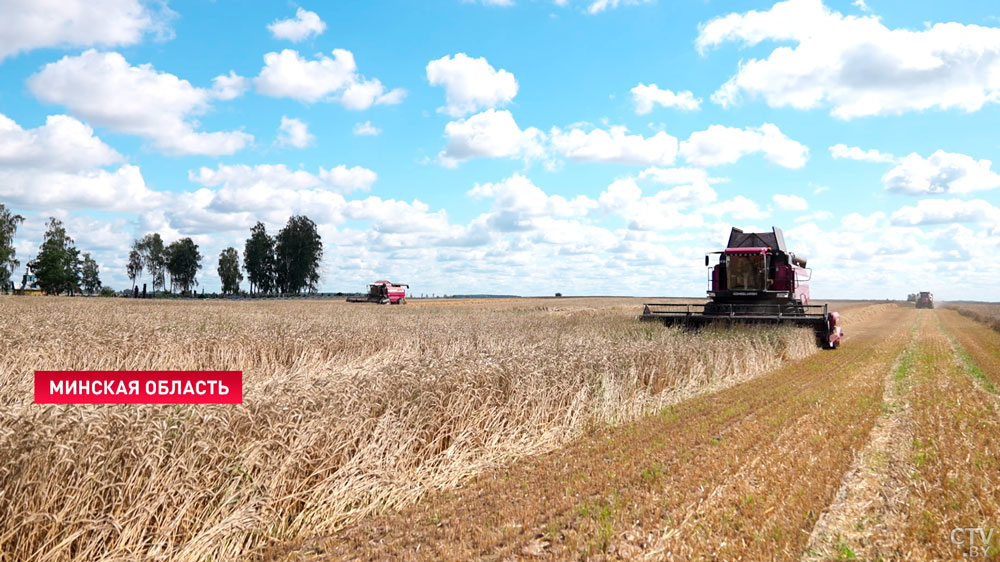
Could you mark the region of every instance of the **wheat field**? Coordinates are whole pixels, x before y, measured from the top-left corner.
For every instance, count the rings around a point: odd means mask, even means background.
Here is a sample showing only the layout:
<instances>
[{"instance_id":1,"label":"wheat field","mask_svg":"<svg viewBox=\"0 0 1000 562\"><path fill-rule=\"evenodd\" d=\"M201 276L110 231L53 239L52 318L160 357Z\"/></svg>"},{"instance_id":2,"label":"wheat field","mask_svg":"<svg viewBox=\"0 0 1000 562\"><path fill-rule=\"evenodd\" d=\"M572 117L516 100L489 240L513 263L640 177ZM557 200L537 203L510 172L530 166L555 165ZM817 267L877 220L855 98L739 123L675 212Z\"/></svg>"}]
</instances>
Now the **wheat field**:
<instances>
[{"instance_id":1,"label":"wheat field","mask_svg":"<svg viewBox=\"0 0 1000 562\"><path fill-rule=\"evenodd\" d=\"M817 351L810 329L785 328L685 331L636 321L640 299L528 299L485 301L417 301L401 308L334 301L138 301L114 299L0 297L0 560L188 560L252 558L276 543L328 533L369 514L410 504L430 490L451 487L470 475L558 447L591 428L628 421L693 395L730 386ZM32 404L33 370L142 370L243 370L243 405L156 406L152 405L46 406Z\"/></svg>"},{"instance_id":2,"label":"wheat field","mask_svg":"<svg viewBox=\"0 0 1000 562\"><path fill-rule=\"evenodd\" d=\"M994 303L964 302L948 302L938 305L943 307L952 309L965 316L991 327L995 330L1000 331L1000 304Z\"/></svg>"}]
</instances>

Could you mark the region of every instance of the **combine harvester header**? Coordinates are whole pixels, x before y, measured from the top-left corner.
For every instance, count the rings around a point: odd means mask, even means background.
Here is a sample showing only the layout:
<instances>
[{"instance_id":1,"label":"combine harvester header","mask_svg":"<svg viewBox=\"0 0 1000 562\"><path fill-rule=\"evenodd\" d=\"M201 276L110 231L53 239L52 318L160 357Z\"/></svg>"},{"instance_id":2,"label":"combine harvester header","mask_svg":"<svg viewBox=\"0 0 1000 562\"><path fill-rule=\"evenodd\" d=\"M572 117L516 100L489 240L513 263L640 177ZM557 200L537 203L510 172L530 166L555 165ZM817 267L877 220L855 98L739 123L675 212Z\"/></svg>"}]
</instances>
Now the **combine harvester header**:
<instances>
[{"instance_id":1,"label":"combine harvester header","mask_svg":"<svg viewBox=\"0 0 1000 562\"><path fill-rule=\"evenodd\" d=\"M838 348L843 336L838 312L829 312L827 305L810 305L809 281L811 274L805 259L787 250L781 229L774 226L771 233L747 233L733 227L726 250L711 253L719 255L718 263L711 268L709 280L710 288L707 292L710 302L703 304L650 303L645 305L641 320L661 320L666 325L679 325L697 327L717 322L732 323L776 323L811 327L815 330L818 345L828 349ZM710 266L710 255L705 256L705 266Z\"/></svg>"}]
</instances>

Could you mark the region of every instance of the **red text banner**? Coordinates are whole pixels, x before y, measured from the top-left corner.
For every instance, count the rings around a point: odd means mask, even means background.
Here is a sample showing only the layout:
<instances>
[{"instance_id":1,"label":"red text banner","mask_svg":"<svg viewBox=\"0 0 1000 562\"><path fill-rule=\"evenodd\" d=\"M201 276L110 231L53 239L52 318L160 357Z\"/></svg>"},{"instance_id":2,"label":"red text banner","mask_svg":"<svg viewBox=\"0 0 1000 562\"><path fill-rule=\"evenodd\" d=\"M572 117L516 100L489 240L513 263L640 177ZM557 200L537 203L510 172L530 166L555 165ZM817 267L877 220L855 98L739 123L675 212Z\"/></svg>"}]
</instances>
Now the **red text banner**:
<instances>
[{"instance_id":1,"label":"red text banner","mask_svg":"<svg viewBox=\"0 0 1000 562\"><path fill-rule=\"evenodd\" d=\"M34 371L35 404L242 404L242 371Z\"/></svg>"}]
</instances>

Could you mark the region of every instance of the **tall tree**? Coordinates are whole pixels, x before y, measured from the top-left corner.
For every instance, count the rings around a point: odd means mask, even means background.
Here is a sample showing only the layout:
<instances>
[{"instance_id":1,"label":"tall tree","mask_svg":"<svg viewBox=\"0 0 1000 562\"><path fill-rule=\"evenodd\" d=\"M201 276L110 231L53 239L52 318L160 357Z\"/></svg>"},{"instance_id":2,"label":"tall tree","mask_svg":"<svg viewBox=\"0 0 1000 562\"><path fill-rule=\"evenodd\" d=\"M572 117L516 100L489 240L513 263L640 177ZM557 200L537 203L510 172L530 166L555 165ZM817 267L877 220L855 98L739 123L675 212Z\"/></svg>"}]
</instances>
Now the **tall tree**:
<instances>
[{"instance_id":1,"label":"tall tree","mask_svg":"<svg viewBox=\"0 0 1000 562\"><path fill-rule=\"evenodd\" d=\"M136 247L142 257L143 267L149 272L152 277L153 290L165 288L165 282L166 258L164 245L162 239L158 233L146 234L138 243Z\"/></svg>"},{"instance_id":2,"label":"tall tree","mask_svg":"<svg viewBox=\"0 0 1000 562\"><path fill-rule=\"evenodd\" d=\"M251 230L251 236L246 241L243 254L243 266L247 273L247 277L251 285L251 293L255 292L269 293L276 289L275 276L276 259L275 254L275 239L267 234L265 225L258 221Z\"/></svg>"},{"instance_id":3,"label":"tall tree","mask_svg":"<svg viewBox=\"0 0 1000 562\"><path fill-rule=\"evenodd\" d=\"M319 278L319 264L323 254L322 242L315 223L305 216L292 216L286 225L277 235L275 241L275 251L277 262L277 281L282 293L297 293L305 289L314 290Z\"/></svg>"},{"instance_id":4,"label":"tall tree","mask_svg":"<svg viewBox=\"0 0 1000 562\"><path fill-rule=\"evenodd\" d=\"M165 266L170 275L172 290L175 286L180 289L182 293L187 293L198 284L196 279L197 271L202 267L200 262L202 257L198 250L198 246L189 238L184 238L170 244L164 251Z\"/></svg>"},{"instance_id":5,"label":"tall tree","mask_svg":"<svg viewBox=\"0 0 1000 562\"><path fill-rule=\"evenodd\" d=\"M143 259L138 247L139 242L135 241L129 255L129 261L127 265L127 276L133 283L133 290L135 289L136 283L136 279L142 274L143 268Z\"/></svg>"},{"instance_id":6,"label":"tall tree","mask_svg":"<svg viewBox=\"0 0 1000 562\"><path fill-rule=\"evenodd\" d=\"M232 247L228 247L221 252L219 256L217 271L222 284L222 292L226 294L234 294L239 292L239 283L243 280L243 276L240 270L239 259L239 255L236 249Z\"/></svg>"},{"instance_id":7,"label":"tall tree","mask_svg":"<svg viewBox=\"0 0 1000 562\"><path fill-rule=\"evenodd\" d=\"M99 267L96 261L92 258L90 253L84 253L82 265L82 285L84 289L89 295L97 292L101 289L102 284L99 278Z\"/></svg>"},{"instance_id":8,"label":"tall tree","mask_svg":"<svg viewBox=\"0 0 1000 562\"><path fill-rule=\"evenodd\" d=\"M21 263L15 257L15 250L13 247L13 239L19 224L23 223L24 219L21 215L14 214L2 204L0 204L0 292L7 292L11 277L15 272Z\"/></svg>"},{"instance_id":9,"label":"tall tree","mask_svg":"<svg viewBox=\"0 0 1000 562\"><path fill-rule=\"evenodd\" d=\"M78 291L80 283L81 265L79 251L75 248L73 239L68 236L61 222L54 218L50 218L47 224L47 230L37 256L28 264L34 271L39 287L47 293L56 294Z\"/></svg>"}]
</instances>

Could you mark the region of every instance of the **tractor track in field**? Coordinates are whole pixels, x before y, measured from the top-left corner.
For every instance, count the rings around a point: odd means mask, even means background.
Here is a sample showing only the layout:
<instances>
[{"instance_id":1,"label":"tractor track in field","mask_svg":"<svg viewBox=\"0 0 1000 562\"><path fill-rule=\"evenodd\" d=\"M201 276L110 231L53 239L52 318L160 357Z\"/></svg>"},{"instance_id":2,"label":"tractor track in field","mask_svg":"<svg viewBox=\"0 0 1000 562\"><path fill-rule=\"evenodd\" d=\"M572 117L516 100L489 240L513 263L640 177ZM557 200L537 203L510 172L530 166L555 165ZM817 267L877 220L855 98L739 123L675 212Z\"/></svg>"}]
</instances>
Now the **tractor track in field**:
<instances>
[{"instance_id":1,"label":"tractor track in field","mask_svg":"<svg viewBox=\"0 0 1000 562\"><path fill-rule=\"evenodd\" d=\"M904 512L904 525L893 534L893 558L911 560L941 560L974 558L1000 560L1000 491L1000 442L995 438L1000 432L1000 404L993 393L984 391L984 383L1000 379L996 357L1000 354L999 339L996 331L948 310L921 311L924 318L910 393L914 423L911 459L913 468L909 481L910 500ZM984 558L983 544L957 544L952 531L974 527L990 534L989 555Z\"/></svg>"},{"instance_id":2,"label":"tractor track in field","mask_svg":"<svg viewBox=\"0 0 1000 562\"><path fill-rule=\"evenodd\" d=\"M268 554L274 559L323 560L703 559L743 559L820 560L841 557L935 559L920 553L950 554L941 537L920 527L923 513L937 505L928 485L938 474L954 474L955 466L932 466L934 473L920 460L928 439L935 444L943 414L917 415L936 394L1000 379L1000 337L949 311L918 311L902 306L864 315L846 326L848 340L840 350L820 353L734 387L679 403L657 414L617 428L596 429L562 449L469 480L459 488L432 493L411 508L367 519L332 535L283 547ZM987 493L998 479L968 484L961 492L973 498ZM973 362L982 366L980 381L950 376ZM980 522L993 516L993 503L981 502ZM983 411L996 413L996 397L977 392L994 407ZM988 449L984 462L991 468L999 455ZM953 515L941 516L948 523L972 523ZM966 349L969 360L960 365L957 349Z\"/></svg>"},{"instance_id":3,"label":"tractor track in field","mask_svg":"<svg viewBox=\"0 0 1000 562\"><path fill-rule=\"evenodd\" d=\"M946 334L954 354L956 363L979 383L976 387L1000 400L1000 332L986 328L977 322L971 322L953 311L939 311L938 318L940 329Z\"/></svg>"},{"instance_id":4,"label":"tractor track in field","mask_svg":"<svg viewBox=\"0 0 1000 562\"><path fill-rule=\"evenodd\" d=\"M872 429L867 443L856 457L849 470L844 476L835 499L820 517L812 531L807 548L801 560L805 562L855 557L862 560L893 559L885 555L887 535L902 525L902 512L908 500L907 478L912 468L910 460L913 424L908 393L914 360L919 321L913 328L913 337L884 379L884 412Z\"/></svg>"},{"instance_id":5,"label":"tractor track in field","mask_svg":"<svg viewBox=\"0 0 1000 562\"><path fill-rule=\"evenodd\" d=\"M1000 354L1000 334L948 311L919 313L914 338L885 382L886 413L877 422L866 445L846 475L837 496L813 530L803 561L842 559L881 560L929 560L985 558L983 551L970 551L967 545L955 545L951 528L982 527L985 533L997 523L1000 482L995 470L982 471L983 466L993 467L1000 463L1000 452L992 441L1000 418L1000 404L993 381L999 373L994 369L981 370L963 343L975 350L981 361ZM987 559L997 559L1000 541L993 543ZM986 447L972 445L985 439ZM979 459L971 463L973 451Z\"/></svg>"}]
</instances>

